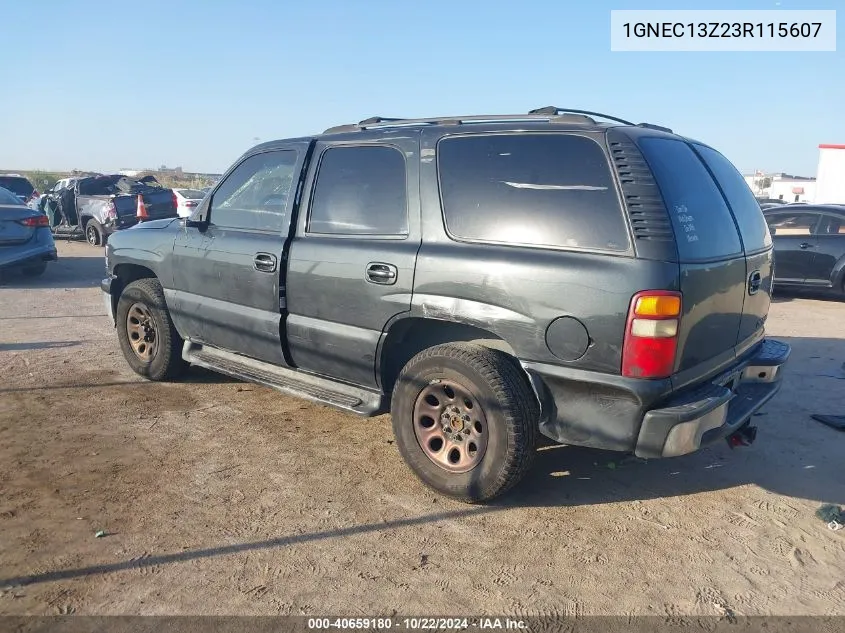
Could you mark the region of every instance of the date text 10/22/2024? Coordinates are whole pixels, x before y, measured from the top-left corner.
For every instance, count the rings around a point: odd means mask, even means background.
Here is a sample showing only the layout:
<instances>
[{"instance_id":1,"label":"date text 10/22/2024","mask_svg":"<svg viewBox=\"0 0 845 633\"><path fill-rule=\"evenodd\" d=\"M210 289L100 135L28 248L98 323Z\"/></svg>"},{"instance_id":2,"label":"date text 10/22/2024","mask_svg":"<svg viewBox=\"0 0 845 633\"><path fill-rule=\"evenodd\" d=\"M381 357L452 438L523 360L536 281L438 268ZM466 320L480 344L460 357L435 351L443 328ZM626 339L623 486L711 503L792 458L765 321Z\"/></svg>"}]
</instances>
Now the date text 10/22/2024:
<instances>
[{"instance_id":1,"label":"date text 10/22/2024","mask_svg":"<svg viewBox=\"0 0 845 633\"><path fill-rule=\"evenodd\" d=\"M484 630L527 630L527 624L523 620L504 617L458 618L416 617L406 618L374 617L372 618L309 618L307 622L307 628L311 630L322 630L343 629L354 630L359 629L396 630L449 630L462 631L471 629Z\"/></svg>"}]
</instances>

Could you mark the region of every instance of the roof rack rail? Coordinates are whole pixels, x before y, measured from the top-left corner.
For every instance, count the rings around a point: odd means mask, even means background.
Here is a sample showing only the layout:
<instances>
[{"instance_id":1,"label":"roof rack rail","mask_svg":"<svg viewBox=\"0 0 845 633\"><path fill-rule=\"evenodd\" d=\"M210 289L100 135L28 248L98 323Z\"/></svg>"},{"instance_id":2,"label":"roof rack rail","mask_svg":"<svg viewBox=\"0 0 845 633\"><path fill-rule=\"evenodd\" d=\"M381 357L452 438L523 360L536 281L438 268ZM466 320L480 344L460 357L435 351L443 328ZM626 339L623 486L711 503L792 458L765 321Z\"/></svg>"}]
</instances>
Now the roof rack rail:
<instances>
[{"instance_id":1,"label":"roof rack rail","mask_svg":"<svg viewBox=\"0 0 845 633\"><path fill-rule=\"evenodd\" d=\"M473 123L519 122L546 121L588 123L595 123L595 120L581 113L573 112L564 112L560 114L546 112L532 113L527 114L505 115L483 115L418 118L414 119L392 118L374 116L356 123L336 126L326 129L323 134L350 132L368 129L398 127L420 125L457 125Z\"/></svg>"},{"instance_id":2,"label":"roof rack rail","mask_svg":"<svg viewBox=\"0 0 845 633\"><path fill-rule=\"evenodd\" d=\"M648 123L642 123L636 124L630 121L613 116L597 112L577 109L562 108L554 106L548 106L546 107L534 109L529 112L531 114L543 114L547 115L566 114L571 113L591 116L595 116L626 125L634 126L661 131L669 133L674 132L669 128Z\"/></svg>"},{"instance_id":3,"label":"roof rack rail","mask_svg":"<svg viewBox=\"0 0 845 633\"><path fill-rule=\"evenodd\" d=\"M634 125L632 122L616 117L597 112L577 109L561 108L554 106L548 106L531 110L528 114L556 115L570 113L591 116L596 116L621 123L627 125Z\"/></svg>"}]
</instances>

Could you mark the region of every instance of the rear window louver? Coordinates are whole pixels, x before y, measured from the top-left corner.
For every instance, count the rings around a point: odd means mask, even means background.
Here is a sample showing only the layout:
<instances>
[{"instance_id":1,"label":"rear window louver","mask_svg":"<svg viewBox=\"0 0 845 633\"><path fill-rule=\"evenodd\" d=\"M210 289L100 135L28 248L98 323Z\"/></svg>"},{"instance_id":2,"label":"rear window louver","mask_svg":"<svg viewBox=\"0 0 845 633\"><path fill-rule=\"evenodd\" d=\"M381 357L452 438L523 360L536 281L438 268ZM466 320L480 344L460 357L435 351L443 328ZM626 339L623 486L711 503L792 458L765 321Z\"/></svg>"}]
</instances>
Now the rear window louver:
<instances>
[{"instance_id":1,"label":"rear window louver","mask_svg":"<svg viewBox=\"0 0 845 633\"><path fill-rule=\"evenodd\" d=\"M608 145L621 187L625 206L636 240L667 242L674 242L673 230L662 198L649 167L639 150L633 142L618 135L608 133Z\"/></svg>"}]
</instances>

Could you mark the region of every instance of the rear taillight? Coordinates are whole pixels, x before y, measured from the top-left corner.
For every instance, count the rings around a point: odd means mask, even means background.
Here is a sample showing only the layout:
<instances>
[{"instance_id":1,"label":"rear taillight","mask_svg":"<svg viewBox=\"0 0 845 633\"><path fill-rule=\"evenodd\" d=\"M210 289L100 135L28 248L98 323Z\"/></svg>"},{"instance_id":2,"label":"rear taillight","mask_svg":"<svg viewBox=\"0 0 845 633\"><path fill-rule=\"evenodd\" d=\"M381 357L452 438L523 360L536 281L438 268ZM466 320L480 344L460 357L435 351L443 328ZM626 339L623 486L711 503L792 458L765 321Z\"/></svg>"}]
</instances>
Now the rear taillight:
<instances>
[{"instance_id":1,"label":"rear taillight","mask_svg":"<svg viewBox=\"0 0 845 633\"><path fill-rule=\"evenodd\" d=\"M20 220L18 222L23 225L29 227L49 227L49 218L45 215L38 215L40 216L31 217Z\"/></svg>"},{"instance_id":2,"label":"rear taillight","mask_svg":"<svg viewBox=\"0 0 845 633\"><path fill-rule=\"evenodd\" d=\"M116 207L113 201L109 200L107 207L107 217L110 219L116 219L117 216Z\"/></svg>"},{"instance_id":3,"label":"rear taillight","mask_svg":"<svg viewBox=\"0 0 845 633\"><path fill-rule=\"evenodd\" d=\"M183 204L187 207L196 207L198 203L197 202L192 200L188 200Z\"/></svg>"},{"instance_id":4,"label":"rear taillight","mask_svg":"<svg viewBox=\"0 0 845 633\"><path fill-rule=\"evenodd\" d=\"M629 308L623 345L622 362L622 375L627 377L653 379L665 378L671 375L674 367L682 306L681 293L670 291L643 291L634 295Z\"/></svg>"},{"instance_id":5,"label":"rear taillight","mask_svg":"<svg viewBox=\"0 0 845 633\"><path fill-rule=\"evenodd\" d=\"M172 191L172 201L173 209L178 209L178 198L174 191L173 193Z\"/></svg>"}]
</instances>

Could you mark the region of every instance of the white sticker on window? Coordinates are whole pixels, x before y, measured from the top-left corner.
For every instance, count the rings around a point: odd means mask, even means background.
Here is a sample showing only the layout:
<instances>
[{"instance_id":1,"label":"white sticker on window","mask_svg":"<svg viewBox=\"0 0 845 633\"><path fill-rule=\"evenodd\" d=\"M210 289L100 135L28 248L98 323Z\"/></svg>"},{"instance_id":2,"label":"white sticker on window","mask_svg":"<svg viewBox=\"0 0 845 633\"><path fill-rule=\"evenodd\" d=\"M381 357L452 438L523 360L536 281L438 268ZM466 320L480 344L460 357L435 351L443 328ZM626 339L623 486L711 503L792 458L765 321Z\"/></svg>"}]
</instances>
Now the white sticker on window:
<instances>
[{"instance_id":1,"label":"white sticker on window","mask_svg":"<svg viewBox=\"0 0 845 633\"><path fill-rule=\"evenodd\" d=\"M689 211L686 205L675 205L673 210L684 231L688 243L697 242L699 238L696 232L695 222L695 218Z\"/></svg>"},{"instance_id":2,"label":"white sticker on window","mask_svg":"<svg viewBox=\"0 0 845 633\"><path fill-rule=\"evenodd\" d=\"M594 191L603 191L607 190L607 187L583 185L556 185L546 184L522 183L506 181L501 181L505 184L512 187L520 189L545 190L571 190Z\"/></svg>"}]
</instances>

